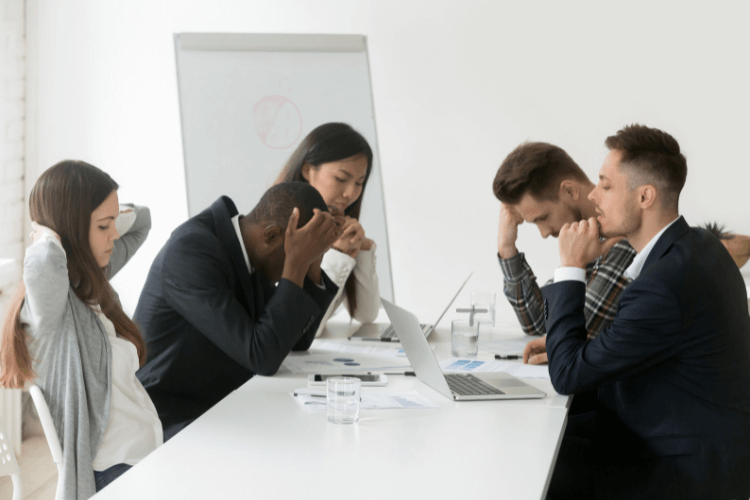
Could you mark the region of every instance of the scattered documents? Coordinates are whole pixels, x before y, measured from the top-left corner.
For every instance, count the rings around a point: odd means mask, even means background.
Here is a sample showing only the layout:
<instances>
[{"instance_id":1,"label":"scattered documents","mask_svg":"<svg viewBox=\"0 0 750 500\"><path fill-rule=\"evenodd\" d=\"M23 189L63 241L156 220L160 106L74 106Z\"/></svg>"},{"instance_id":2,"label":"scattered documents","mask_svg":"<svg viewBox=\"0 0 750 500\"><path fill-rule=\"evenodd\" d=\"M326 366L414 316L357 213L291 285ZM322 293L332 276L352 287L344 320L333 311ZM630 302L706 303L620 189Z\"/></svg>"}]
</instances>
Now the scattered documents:
<instances>
[{"instance_id":1,"label":"scattered documents","mask_svg":"<svg viewBox=\"0 0 750 500\"><path fill-rule=\"evenodd\" d=\"M399 344L394 344L378 342L354 342L346 340L318 340L312 346L315 350L336 352L358 354L367 354L379 356L394 357L405 357L404 351Z\"/></svg>"},{"instance_id":2,"label":"scattered documents","mask_svg":"<svg viewBox=\"0 0 750 500\"><path fill-rule=\"evenodd\" d=\"M478 346L479 350L502 355L522 355L526 344L533 339L528 336L512 338L502 340L484 341L480 341Z\"/></svg>"},{"instance_id":3,"label":"scattered documents","mask_svg":"<svg viewBox=\"0 0 750 500\"><path fill-rule=\"evenodd\" d=\"M549 379L548 365L526 365L519 361L486 360L459 358L451 357L440 362L440 366L444 373L464 373L469 372L480 373L503 372L508 373L519 378L530 378Z\"/></svg>"},{"instance_id":4,"label":"scattered documents","mask_svg":"<svg viewBox=\"0 0 750 500\"><path fill-rule=\"evenodd\" d=\"M326 350L312 349L305 352L291 352L284 361L283 366L293 373L308 374L357 373L355 372L382 371L397 372L411 369L407 358L395 355L349 352L344 352L333 350Z\"/></svg>"},{"instance_id":5,"label":"scattered documents","mask_svg":"<svg viewBox=\"0 0 750 500\"><path fill-rule=\"evenodd\" d=\"M360 410L377 409L428 409L439 408L439 405L430 400L416 391L394 393L380 392L363 392L361 394ZM306 409L315 410L325 410L327 406L325 391L306 388L296 389L292 395L298 403Z\"/></svg>"}]
</instances>

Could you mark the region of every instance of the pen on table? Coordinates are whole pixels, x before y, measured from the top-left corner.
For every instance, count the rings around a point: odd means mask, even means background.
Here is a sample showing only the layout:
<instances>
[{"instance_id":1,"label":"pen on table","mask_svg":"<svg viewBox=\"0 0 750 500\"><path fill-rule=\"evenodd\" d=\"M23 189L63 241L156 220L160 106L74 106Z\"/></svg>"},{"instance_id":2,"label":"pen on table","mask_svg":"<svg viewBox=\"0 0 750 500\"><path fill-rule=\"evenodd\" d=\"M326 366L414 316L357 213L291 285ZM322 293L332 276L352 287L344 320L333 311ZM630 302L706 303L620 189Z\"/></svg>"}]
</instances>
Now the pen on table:
<instances>
[{"instance_id":1,"label":"pen on table","mask_svg":"<svg viewBox=\"0 0 750 500\"><path fill-rule=\"evenodd\" d=\"M384 373L382 374L385 375L397 375L412 376L416 376L415 372L411 371L407 371L405 372ZM373 375L379 372L367 372L368 375Z\"/></svg>"},{"instance_id":2,"label":"pen on table","mask_svg":"<svg viewBox=\"0 0 750 500\"><path fill-rule=\"evenodd\" d=\"M327 398L327 396L325 395L320 394L300 393L294 392L294 395L295 397L300 396L306 396L322 398Z\"/></svg>"},{"instance_id":3,"label":"pen on table","mask_svg":"<svg viewBox=\"0 0 750 500\"><path fill-rule=\"evenodd\" d=\"M516 360L521 359L521 355L500 355L496 354L494 359L501 360Z\"/></svg>"}]
</instances>

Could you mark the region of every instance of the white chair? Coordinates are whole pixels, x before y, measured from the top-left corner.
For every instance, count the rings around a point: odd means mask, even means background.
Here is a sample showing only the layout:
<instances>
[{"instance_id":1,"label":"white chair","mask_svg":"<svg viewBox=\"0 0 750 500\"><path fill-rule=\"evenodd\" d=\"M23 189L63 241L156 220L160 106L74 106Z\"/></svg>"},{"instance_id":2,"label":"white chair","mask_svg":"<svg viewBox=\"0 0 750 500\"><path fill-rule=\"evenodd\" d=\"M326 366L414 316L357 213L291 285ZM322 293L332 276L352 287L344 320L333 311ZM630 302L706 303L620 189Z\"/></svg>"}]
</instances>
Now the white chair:
<instances>
[{"instance_id":1,"label":"white chair","mask_svg":"<svg viewBox=\"0 0 750 500\"><path fill-rule=\"evenodd\" d=\"M29 390L37 411L53 460L57 466L58 474L58 483L56 491L56 500L61 498L62 490L61 486L62 474L62 450L47 403L41 390L38 386L32 385Z\"/></svg>"},{"instance_id":2,"label":"white chair","mask_svg":"<svg viewBox=\"0 0 750 500\"><path fill-rule=\"evenodd\" d=\"M5 426L2 417L0 417L0 476L10 475L13 486L13 500L22 500L22 487L20 474L20 470L11 442L8 435L5 431Z\"/></svg>"}]
</instances>

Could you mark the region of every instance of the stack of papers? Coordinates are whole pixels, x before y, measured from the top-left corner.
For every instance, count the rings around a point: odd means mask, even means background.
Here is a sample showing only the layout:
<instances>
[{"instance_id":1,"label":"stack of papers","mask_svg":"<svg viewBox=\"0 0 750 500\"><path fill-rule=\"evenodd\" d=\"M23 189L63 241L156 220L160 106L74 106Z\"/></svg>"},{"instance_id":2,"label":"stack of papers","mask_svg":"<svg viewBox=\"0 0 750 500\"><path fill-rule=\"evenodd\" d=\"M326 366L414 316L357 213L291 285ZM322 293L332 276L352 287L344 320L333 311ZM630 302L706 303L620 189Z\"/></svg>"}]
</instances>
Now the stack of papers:
<instances>
[{"instance_id":1,"label":"stack of papers","mask_svg":"<svg viewBox=\"0 0 750 500\"><path fill-rule=\"evenodd\" d=\"M357 342L329 340L317 340L313 346L316 350L323 351L358 354L369 354L378 356L393 357L406 357L405 353L399 344L395 344L376 342Z\"/></svg>"},{"instance_id":2,"label":"stack of papers","mask_svg":"<svg viewBox=\"0 0 750 500\"><path fill-rule=\"evenodd\" d=\"M508 373L519 378L529 378L550 379L548 365L526 365L521 362L505 361L498 360L486 361L482 360L451 357L439 363L443 372L448 373L480 373L503 372Z\"/></svg>"},{"instance_id":3,"label":"stack of papers","mask_svg":"<svg viewBox=\"0 0 750 500\"><path fill-rule=\"evenodd\" d=\"M324 374L353 373L373 371L392 371L402 372L410 369L410 363L399 346L383 345L379 343L372 345L364 345L347 341L322 340L314 343L313 348L305 352L291 352L284 361L282 365L293 373L306 374Z\"/></svg>"},{"instance_id":4,"label":"stack of papers","mask_svg":"<svg viewBox=\"0 0 750 500\"><path fill-rule=\"evenodd\" d=\"M394 393L378 392L362 392L361 397L360 410L379 409L430 409L439 408L439 405L433 402L416 391L411 391L407 392ZM327 409L327 402L325 393L318 390L314 390L306 389L297 389L292 395L298 403L306 409L315 410Z\"/></svg>"}]
</instances>

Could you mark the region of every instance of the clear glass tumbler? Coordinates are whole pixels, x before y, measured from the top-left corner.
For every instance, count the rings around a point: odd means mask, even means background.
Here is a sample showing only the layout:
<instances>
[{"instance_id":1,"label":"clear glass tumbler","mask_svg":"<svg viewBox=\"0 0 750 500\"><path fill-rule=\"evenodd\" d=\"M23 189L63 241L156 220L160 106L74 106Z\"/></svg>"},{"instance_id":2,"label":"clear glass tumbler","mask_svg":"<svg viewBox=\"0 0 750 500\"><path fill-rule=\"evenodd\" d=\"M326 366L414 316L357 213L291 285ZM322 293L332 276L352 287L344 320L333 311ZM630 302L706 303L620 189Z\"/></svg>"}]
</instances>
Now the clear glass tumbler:
<instances>
[{"instance_id":1,"label":"clear glass tumbler","mask_svg":"<svg viewBox=\"0 0 750 500\"><path fill-rule=\"evenodd\" d=\"M359 412L361 385L361 379L353 377L338 377L327 379L327 421L339 424L349 424L356 423L359 419Z\"/></svg>"},{"instance_id":2,"label":"clear glass tumbler","mask_svg":"<svg viewBox=\"0 0 750 500\"><path fill-rule=\"evenodd\" d=\"M461 319L452 321L451 331L452 347L452 355L455 357L476 357L478 350L479 322L475 320L472 325L469 320Z\"/></svg>"},{"instance_id":3,"label":"clear glass tumbler","mask_svg":"<svg viewBox=\"0 0 750 500\"><path fill-rule=\"evenodd\" d=\"M489 312L483 313L478 313L474 315L474 320L484 324L489 324L490 326L494 326L495 320L495 307L496 293L492 291L471 292L471 305L476 309L485 309Z\"/></svg>"}]
</instances>

